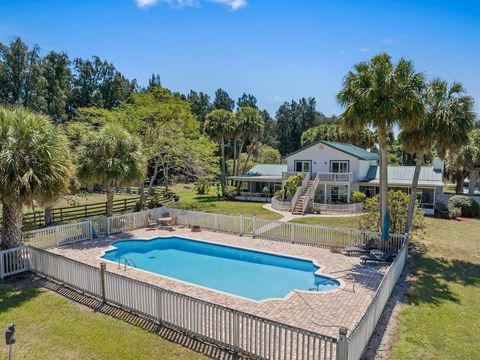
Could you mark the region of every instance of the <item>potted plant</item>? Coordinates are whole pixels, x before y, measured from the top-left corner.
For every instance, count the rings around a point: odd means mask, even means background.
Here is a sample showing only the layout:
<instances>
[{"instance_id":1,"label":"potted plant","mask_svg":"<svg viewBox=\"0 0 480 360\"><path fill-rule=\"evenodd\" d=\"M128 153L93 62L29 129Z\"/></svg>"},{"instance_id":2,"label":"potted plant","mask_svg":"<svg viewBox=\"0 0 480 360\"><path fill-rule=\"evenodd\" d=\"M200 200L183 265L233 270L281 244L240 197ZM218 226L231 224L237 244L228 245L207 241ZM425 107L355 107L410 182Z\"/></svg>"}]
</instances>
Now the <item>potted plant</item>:
<instances>
[{"instance_id":1,"label":"potted plant","mask_svg":"<svg viewBox=\"0 0 480 360\"><path fill-rule=\"evenodd\" d=\"M200 232L201 230L200 225L193 225L191 229L192 232Z\"/></svg>"}]
</instances>

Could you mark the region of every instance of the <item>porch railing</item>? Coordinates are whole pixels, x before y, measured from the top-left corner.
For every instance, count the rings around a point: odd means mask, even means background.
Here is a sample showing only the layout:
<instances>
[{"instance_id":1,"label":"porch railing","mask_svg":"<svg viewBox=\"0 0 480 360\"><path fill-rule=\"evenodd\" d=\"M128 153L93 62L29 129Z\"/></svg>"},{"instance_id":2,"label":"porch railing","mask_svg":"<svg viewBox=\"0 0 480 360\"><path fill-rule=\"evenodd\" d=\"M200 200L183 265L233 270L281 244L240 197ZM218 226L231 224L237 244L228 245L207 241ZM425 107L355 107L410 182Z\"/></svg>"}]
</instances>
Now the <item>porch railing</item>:
<instances>
[{"instance_id":1,"label":"porch railing","mask_svg":"<svg viewBox=\"0 0 480 360\"><path fill-rule=\"evenodd\" d=\"M364 207L363 203L345 204L330 204L318 203L314 202L314 208L318 208L322 213L324 213L353 214L362 212L364 208Z\"/></svg>"},{"instance_id":2,"label":"porch railing","mask_svg":"<svg viewBox=\"0 0 480 360\"><path fill-rule=\"evenodd\" d=\"M332 183L339 182L345 182L349 183L353 182L353 173L344 173L324 172L321 172L316 174L319 178L319 182L329 182L327 183L334 182Z\"/></svg>"}]
</instances>

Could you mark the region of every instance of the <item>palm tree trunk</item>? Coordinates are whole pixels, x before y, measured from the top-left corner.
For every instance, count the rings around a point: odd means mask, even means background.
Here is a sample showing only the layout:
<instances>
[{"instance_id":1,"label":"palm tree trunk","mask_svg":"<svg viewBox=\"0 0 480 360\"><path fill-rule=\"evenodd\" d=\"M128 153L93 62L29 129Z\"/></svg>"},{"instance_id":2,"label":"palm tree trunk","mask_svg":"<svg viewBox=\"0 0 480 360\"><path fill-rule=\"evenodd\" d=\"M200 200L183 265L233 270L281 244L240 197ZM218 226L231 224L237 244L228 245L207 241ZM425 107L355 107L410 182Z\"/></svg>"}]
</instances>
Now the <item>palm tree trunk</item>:
<instances>
[{"instance_id":1,"label":"palm tree trunk","mask_svg":"<svg viewBox=\"0 0 480 360\"><path fill-rule=\"evenodd\" d=\"M424 156L424 152L418 152L416 155L416 162L412 184L407 214L407 219L404 232L409 233L412 226L416 197L417 190L420 172L423 164Z\"/></svg>"},{"instance_id":2,"label":"palm tree trunk","mask_svg":"<svg viewBox=\"0 0 480 360\"><path fill-rule=\"evenodd\" d=\"M456 184L456 188L455 189L457 194L463 194L464 182L465 175L463 171L458 171L455 175Z\"/></svg>"},{"instance_id":3,"label":"palm tree trunk","mask_svg":"<svg viewBox=\"0 0 480 360\"><path fill-rule=\"evenodd\" d=\"M113 214L113 204L115 188L114 186L109 186L106 188L107 204L107 217L111 217Z\"/></svg>"},{"instance_id":4,"label":"palm tree trunk","mask_svg":"<svg viewBox=\"0 0 480 360\"><path fill-rule=\"evenodd\" d=\"M222 196L225 196L225 182L226 178L225 173L226 175L225 153L225 146L224 139L222 136L221 141L221 182Z\"/></svg>"},{"instance_id":5,"label":"palm tree trunk","mask_svg":"<svg viewBox=\"0 0 480 360\"><path fill-rule=\"evenodd\" d=\"M237 176L239 175L240 163L240 157L244 147L245 141L244 139L243 139L240 145L239 152L238 150L238 155L237 166L235 174ZM243 172L242 173L243 175Z\"/></svg>"},{"instance_id":6,"label":"palm tree trunk","mask_svg":"<svg viewBox=\"0 0 480 360\"><path fill-rule=\"evenodd\" d=\"M478 176L477 170L473 169L469 171L469 187L468 194L470 195L474 195L475 193L475 187L477 182Z\"/></svg>"},{"instance_id":7,"label":"palm tree trunk","mask_svg":"<svg viewBox=\"0 0 480 360\"><path fill-rule=\"evenodd\" d=\"M237 156L237 142L234 138L233 143L233 163L232 176L236 176L237 162L238 161ZM232 179L232 183L233 185L233 181Z\"/></svg>"},{"instance_id":8,"label":"palm tree trunk","mask_svg":"<svg viewBox=\"0 0 480 360\"><path fill-rule=\"evenodd\" d=\"M154 171L152 177L150 178L149 185L147 191L148 196L150 194L151 194L154 183L158 175L160 163L156 162L154 167Z\"/></svg>"},{"instance_id":9,"label":"palm tree trunk","mask_svg":"<svg viewBox=\"0 0 480 360\"><path fill-rule=\"evenodd\" d=\"M145 179L142 179L141 182L140 187L139 185L140 193L139 206L142 211L143 209L146 201L145 188Z\"/></svg>"},{"instance_id":10,"label":"palm tree trunk","mask_svg":"<svg viewBox=\"0 0 480 360\"><path fill-rule=\"evenodd\" d=\"M243 175L246 171L247 166L252 154L254 149L256 145L256 141L252 141L251 145L250 146L250 150L248 152L247 158L245 162L243 168L242 173Z\"/></svg>"},{"instance_id":11,"label":"palm tree trunk","mask_svg":"<svg viewBox=\"0 0 480 360\"><path fill-rule=\"evenodd\" d=\"M52 207L50 206L46 206L44 210L44 222L47 227L53 223L53 216Z\"/></svg>"},{"instance_id":12,"label":"palm tree trunk","mask_svg":"<svg viewBox=\"0 0 480 360\"><path fill-rule=\"evenodd\" d=\"M17 198L14 197L7 200L9 201L2 200L2 211L1 248L8 249L20 246L22 243L22 223L23 219L22 206Z\"/></svg>"},{"instance_id":13,"label":"palm tree trunk","mask_svg":"<svg viewBox=\"0 0 480 360\"><path fill-rule=\"evenodd\" d=\"M383 222L386 214L388 210L388 177L387 142L387 131L384 129L378 129L379 150L380 156L380 222L379 220L381 230L383 227Z\"/></svg>"}]
</instances>

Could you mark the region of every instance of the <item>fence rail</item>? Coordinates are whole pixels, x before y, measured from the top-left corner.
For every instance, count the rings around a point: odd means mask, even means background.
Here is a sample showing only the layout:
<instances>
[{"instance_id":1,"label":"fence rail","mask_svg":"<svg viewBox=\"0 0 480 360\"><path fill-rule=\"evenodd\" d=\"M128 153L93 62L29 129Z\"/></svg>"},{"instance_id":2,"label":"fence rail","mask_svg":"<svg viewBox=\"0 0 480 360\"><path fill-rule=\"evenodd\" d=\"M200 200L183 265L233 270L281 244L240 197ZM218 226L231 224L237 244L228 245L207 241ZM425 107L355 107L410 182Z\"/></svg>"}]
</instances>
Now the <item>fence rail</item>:
<instances>
[{"instance_id":1,"label":"fence rail","mask_svg":"<svg viewBox=\"0 0 480 360\"><path fill-rule=\"evenodd\" d=\"M29 247L29 259L31 271L55 280L110 303L143 315L154 321L172 326L188 333L211 341L238 353L256 357L277 360L331 360L335 359L336 339L313 332L205 301L103 270L37 248Z\"/></svg>"}]
</instances>

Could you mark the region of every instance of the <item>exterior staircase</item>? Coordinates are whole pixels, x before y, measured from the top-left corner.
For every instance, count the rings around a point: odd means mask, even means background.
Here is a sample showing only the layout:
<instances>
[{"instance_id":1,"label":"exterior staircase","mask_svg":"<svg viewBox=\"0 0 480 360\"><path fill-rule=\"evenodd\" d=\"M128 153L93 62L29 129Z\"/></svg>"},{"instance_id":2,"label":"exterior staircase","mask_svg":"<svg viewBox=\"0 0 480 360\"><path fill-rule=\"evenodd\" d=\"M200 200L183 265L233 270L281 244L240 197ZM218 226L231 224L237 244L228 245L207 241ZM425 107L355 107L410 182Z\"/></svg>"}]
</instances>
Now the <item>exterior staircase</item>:
<instances>
[{"instance_id":1,"label":"exterior staircase","mask_svg":"<svg viewBox=\"0 0 480 360\"><path fill-rule=\"evenodd\" d=\"M309 180L306 187L305 187L303 191L298 198L297 202L293 205L292 214L295 215L303 215L304 213L304 201L308 201L310 200L305 198L310 189L314 186L314 182L313 180Z\"/></svg>"}]
</instances>

